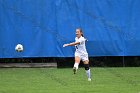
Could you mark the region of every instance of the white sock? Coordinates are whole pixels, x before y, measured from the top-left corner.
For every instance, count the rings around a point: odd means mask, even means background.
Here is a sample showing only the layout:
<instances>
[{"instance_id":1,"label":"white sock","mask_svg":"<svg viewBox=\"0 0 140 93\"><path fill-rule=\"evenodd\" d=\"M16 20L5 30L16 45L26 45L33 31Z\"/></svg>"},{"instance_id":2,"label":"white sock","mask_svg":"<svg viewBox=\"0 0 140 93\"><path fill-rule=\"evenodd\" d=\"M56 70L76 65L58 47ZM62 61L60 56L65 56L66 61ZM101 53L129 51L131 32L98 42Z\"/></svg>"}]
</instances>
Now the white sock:
<instances>
[{"instance_id":1,"label":"white sock","mask_svg":"<svg viewBox=\"0 0 140 93\"><path fill-rule=\"evenodd\" d=\"M78 69L79 63L75 63L74 66L74 68L75 66L77 70Z\"/></svg>"},{"instance_id":2,"label":"white sock","mask_svg":"<svg viewBox=\"0 0 140 93\"><path fill-rule=\"evenodd\" d=\"M87 77L90 78L91 78L90 73L90 69L88 70L86 70Z\"/></svg>"}]
</instances>

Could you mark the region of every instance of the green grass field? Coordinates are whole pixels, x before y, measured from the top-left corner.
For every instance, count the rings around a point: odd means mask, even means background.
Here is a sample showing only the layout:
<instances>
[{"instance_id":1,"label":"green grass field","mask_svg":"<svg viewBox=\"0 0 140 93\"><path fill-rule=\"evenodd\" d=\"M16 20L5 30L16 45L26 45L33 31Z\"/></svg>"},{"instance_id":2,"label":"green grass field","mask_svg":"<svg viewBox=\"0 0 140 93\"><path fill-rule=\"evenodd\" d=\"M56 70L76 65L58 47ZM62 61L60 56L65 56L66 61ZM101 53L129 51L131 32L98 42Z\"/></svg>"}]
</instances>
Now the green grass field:
<instances>
[{"instance_id":1,"label":"green grass field","mask_svg":"<svg viewBox=\"0 0 140 93\"><path fill-rule=\"evenodd\" d=\"M140 69L138 66L137 68L133 67L134 68L91 68L92 80L91 82L87 81L86 75L83 67L79 69L77 74L75 75L73 74L72 69L68 68L62 69L51 68L53 69L45 68L0 68L0 93L140 93Z\"/></svg>"}]
</instances>

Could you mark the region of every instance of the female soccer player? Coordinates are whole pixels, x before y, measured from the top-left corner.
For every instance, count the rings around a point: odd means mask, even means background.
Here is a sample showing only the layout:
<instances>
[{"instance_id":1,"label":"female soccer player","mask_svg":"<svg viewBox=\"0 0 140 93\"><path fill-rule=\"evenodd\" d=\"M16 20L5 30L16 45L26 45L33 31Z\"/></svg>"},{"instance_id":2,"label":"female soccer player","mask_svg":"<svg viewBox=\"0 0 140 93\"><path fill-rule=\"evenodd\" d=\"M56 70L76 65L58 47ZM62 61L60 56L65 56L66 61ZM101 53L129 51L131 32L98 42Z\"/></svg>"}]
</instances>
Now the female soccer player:
<instances>
[{"instance_id":1,"label":"female soccer player","mask_svg":"<svg viewBox=\"0 0 140 93\"><path fill-rule=\"evenodd\" d=\"M86 39L84 38L82 30L79 28L77 28L76 31L76 35L75 42L67 44L64 44L63 47L70 46L75 46L76 49L75 54L75 63L73 69L74 74L76 74L76 72L77 72L80 61L81 59L83 61L86 72L88 79L88 81L91 81L90 72L89 65L88 52L87 54L85 43Z\"/></svg>"}]
</instances>

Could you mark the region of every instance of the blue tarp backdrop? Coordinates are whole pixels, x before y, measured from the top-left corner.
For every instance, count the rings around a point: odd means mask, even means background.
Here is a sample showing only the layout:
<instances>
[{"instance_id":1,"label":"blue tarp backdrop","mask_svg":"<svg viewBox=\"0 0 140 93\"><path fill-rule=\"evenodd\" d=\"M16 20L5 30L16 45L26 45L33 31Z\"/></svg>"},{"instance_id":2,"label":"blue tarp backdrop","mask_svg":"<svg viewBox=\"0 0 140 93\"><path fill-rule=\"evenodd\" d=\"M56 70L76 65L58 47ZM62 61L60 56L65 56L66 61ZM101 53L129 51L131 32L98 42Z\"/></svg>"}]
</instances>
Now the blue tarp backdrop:
<instances>
[{"instance_id":1,"label":"blue tarp backdrop","mask_svg":"<svg viewBox=\"0 0 140 93\"><path fill-rule=\"evenodd\" d=\"M73 57L75 51L74 47L68 47L64 48L62 47L64 43L69 43L75 41L75 29L79 27L83 29L84 35L88 40L86 44L89 56L136 56L140 55L140 0L0 0L0 58L6 58L29 57ZM15 46L19 43L23 44L25 50L21 53L17 53L15 50Z\"/></svg>"}]
</instances>

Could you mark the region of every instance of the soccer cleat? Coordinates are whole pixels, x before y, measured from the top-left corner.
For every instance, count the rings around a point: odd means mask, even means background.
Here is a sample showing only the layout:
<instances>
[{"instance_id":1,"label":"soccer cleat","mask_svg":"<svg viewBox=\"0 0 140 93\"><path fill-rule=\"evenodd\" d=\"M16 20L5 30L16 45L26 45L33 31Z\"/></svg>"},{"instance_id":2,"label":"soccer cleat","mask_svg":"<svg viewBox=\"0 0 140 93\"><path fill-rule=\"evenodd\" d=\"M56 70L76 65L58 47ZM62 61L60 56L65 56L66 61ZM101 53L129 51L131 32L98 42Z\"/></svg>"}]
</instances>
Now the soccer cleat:
<instances>
[{"instance_id":1,"label":"soccer cleat","mask_svg":"<svg viewBox=\"0 0 140 93\"><path fill-rule=\"evenodd\" d=\"M77 71L76 67L73 67L73 71L75 75Z\"/></svg>"},{"instance_id":2,"label":"soccer cleat","mask_svg":"<svg viewBox=\"0 0 140 93\"><path fill-rule=\"evenodd\" d=\"M88 78L88 81L91 81L91 78Z\"/></svg>"}]
</instances>

